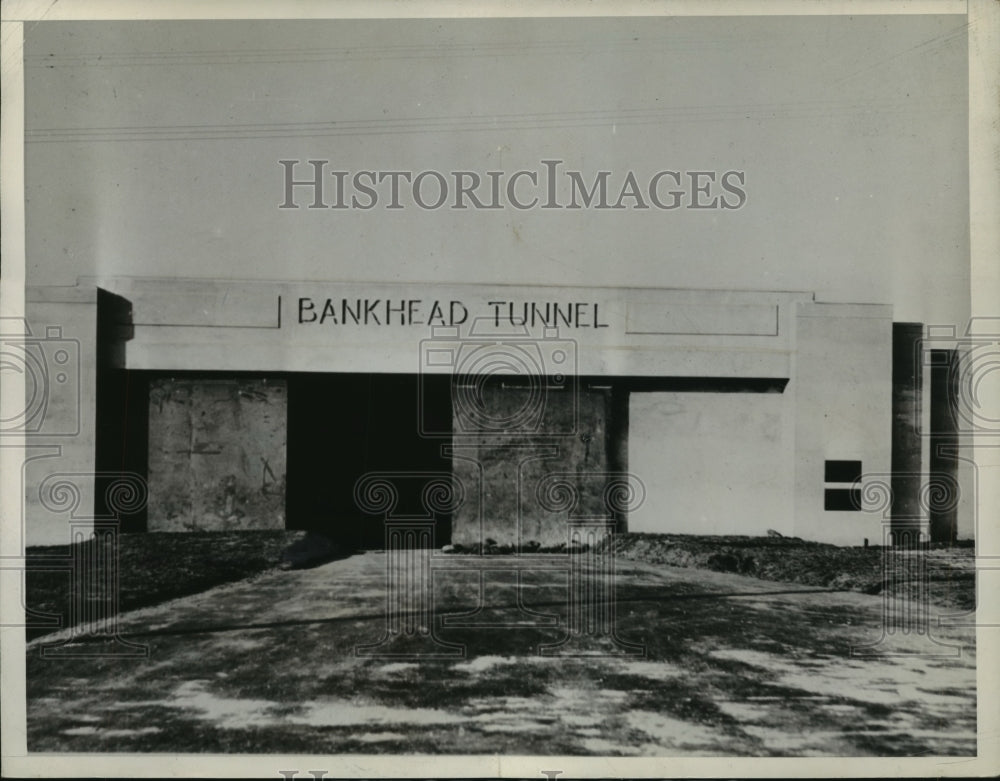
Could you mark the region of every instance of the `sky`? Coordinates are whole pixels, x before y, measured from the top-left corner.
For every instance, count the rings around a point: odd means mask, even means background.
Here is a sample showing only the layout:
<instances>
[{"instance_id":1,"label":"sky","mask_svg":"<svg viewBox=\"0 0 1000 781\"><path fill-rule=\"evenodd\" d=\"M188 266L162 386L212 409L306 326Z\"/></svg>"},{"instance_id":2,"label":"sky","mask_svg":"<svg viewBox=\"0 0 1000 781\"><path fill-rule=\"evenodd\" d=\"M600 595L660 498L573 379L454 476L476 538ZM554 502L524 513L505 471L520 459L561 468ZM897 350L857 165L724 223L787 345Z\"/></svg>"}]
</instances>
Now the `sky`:
<instances>
[{"instance_id":1,"label":"sky","mask_svg":"<svg viewBox=\"0 0 1000 781\"><path fill-rule=\"evenodd\" d=\"M166 276L258 280L680 287L815 291L818 301L892 303L895 320L963 324L969 299L967 59L965 16L804 17L196 22L43 22L26 27L25 74L28 284L74 285L78 277ZM617 210L283 209L283 160L328 160L330 170L540 171L540 160L557 159L589 180L603 169L618 183L631 170L641 183L660 170L744 171L746 202L740 209Z\"/></svg>"}]
</instances>

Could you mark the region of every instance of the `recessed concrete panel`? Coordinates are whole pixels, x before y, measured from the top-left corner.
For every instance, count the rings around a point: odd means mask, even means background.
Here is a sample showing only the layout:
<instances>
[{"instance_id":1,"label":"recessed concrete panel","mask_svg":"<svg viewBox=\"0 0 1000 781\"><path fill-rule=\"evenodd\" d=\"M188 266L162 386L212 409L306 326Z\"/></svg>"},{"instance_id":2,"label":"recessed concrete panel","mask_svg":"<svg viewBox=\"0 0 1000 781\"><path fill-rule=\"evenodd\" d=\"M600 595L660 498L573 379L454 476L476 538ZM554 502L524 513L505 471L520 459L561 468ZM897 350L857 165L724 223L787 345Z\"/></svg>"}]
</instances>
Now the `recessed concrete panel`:
<instances>
[{"instance_id":1,"label":"recessed concrete panel","mask_svg":"<svg viewBox=\"0 0 1000 781\"><path fill-rule=\"evenodd\" d=\"M284 381L257 379L231 379L221 380L160 378L150 382L149 443L149 498L148 527L150 531L173 531L247 529L279 529L285 527L285 477L287 422L287 393Z\"/></svg>"},{"instance_id":2,"label":"recessed concrete panel","mask_svg":"<svg viewBox=\"0 0 1000 781\"><path fill-rule=\"evenodd\" d=\"M279 301L262 289L250 289L238 284L206 285L200 282L155 280L150 282L135 315L134 325L240 328L279 328Z\"/></svg>"},{"instance_id":3,"label":"recessed concrete panel","mask_svg":"<svg viewBox=\"0 0 1000 781\"><path fill-rule=\"evenodd\" d=\"M790 502L791 480L784 460L787 447L783 416L789 415L790 403L783 394L767 393L753 394L665 392L640 392L629 395L629 470L646 486L645 504L630 513L628 523L629 532L761 535L772 529L785 533L790 527Z\"/></svg>"},{"instance_id":4,"label":"recessed concrete panel","mask_svg":"<svg viewBox=\"0 0 1000 781\"><path fill-rule=\"evenodd\" d=\"M631 334L674 335L703 335L778 336L778 305L686 304L674 304L666 305L635 302L628 305L626 333Z\"/></svg>"},{"instance_id":5,"label":"recessed concrete panel","mask_svg":"<svg viewBox=\"0 0 1000 781\"><path fill-rule=\"evenodd\" d=\"M512 424L504 431L471 431L467 426L470 416L460 403L454 403L454 474L469 498L453 515L452 541L465 545L485 543L490 538L501 544L523 545L534 541L546 547L568 542L568 522L571 516L610 516L604 498L612 443L607 439L612 410L610 389L569 388L534 392L528 387L514 388L495 383L480 390L482 413L477 419L508 420ZM540 494L555 475L569 502L558 510ZM540 417L525 414L533 404L540 407Z\"/></svg>"}]
</instances>

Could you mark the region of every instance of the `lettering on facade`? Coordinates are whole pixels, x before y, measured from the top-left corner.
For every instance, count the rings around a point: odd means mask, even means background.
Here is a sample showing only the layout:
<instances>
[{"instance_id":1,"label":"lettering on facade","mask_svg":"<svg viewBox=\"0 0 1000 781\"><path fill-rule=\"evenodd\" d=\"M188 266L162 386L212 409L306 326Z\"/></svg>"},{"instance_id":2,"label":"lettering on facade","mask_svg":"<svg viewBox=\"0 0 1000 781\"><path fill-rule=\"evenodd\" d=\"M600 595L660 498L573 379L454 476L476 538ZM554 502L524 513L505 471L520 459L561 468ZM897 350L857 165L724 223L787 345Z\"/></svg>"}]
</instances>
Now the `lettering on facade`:
<instances>
[{"instance_id":1,"label":"lettering on facade","mask_svg":"<svg viewBox=\"0 0 1000 781\"><path fill-rule=\"evenodd\" d=\"M535 328L548 327L577 329L588 328L596 329L609 327L598 302L584 301L519 301L496 299L487 301L485 306L468 304L460 300L373 298L324 298L298 297L296 309L296 323L304 325L382 326L457 326L478 318L485 320L497 328L508 326Z\"/></svg>"}]
</instances>

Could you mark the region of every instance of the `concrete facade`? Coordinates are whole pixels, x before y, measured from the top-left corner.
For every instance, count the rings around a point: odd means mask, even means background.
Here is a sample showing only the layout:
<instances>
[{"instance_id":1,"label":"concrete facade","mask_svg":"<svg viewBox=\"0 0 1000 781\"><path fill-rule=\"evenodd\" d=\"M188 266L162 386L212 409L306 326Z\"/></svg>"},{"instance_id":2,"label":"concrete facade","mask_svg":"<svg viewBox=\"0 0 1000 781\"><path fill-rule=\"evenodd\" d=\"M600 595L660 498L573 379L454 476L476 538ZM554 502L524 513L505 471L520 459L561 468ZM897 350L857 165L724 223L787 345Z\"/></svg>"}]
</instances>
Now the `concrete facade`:
<instances>
[{"instance_id":1,"label":"concrete facade","mask_svg":"<svg viewBox=\"0 0 1000 781\"><path fill-rule=\"evenodd\" d=\"M819 539L840 544L860 544L867 537L873 545L882 541L889 514L879 512L883 487L891 483L892 314L885 307L817 305L799 307L796 326L798 346L795 362L795 374L787 389L795 398L794 497L795 535L813 539L813 527L823 525ZM844 490L842 484L825 482L826 461L861 460L861 472L869 477L859 490L866 512L821 509L826 491Z\"/></svg>"},{"instance_id":2,"label":"concrete facade","mask_svg":"<svg viewBox=\"0 0 1000 781\"><path fill-rule=\"evenodd\" d=\"M287 391L283 381L253 380L181 380L164 378L153 381L149 388L148 530L153 531L183 531L258 528L285 528L285 460L287 433Z\"/></svg>"},{"instance_id":3,"label":"concrete facade","mask_svg":"<svg viewBox=\"0 0 1000 781\"><path fill-rule=\"evenodd\" d=\"M953 330L942 350L961 340L970 312L968 20L961 14L796 16L448 19L42 22L24 27L24 268L6 276L26 280L32 341L50 325L80 344L76 386L45 385L46 427L29 438L25 515L29 543L65 542L67 517L110 512L106 495L123 468L153 478L150 510L128 516L129 529L157 524L156 469L151 470L149 388L168 382L288 382L285 515L350 511L354 497L328 502L320 491L347 491L344 470L406 470L422 462L466 480L466 502L441 520L459 536L557 539L546 518L610 514L620 528L733 531L739 509L748 534L767 529L841 542L877 541L892 519L969 537L976 495L966 425L930 414L955 377L943 368L894 372L892 322ZM522 412L520 385L496 396L487 382L475 416L434 390L434 421L410 420L419 400L395 409L388 376L415 378L490 374L490 339L549 384L558 372L582 379L575 394L546 389L550 421L566 403L580 429L551 431L525 416L519 436L531 448L556 448L560 456L528 461L518 476L529 482L582 468L634 474L645 486L645 501L624 511L611 509L595 482L575 489L586 500L556 511L474 479L470 463L501 471L520 450L476 419ZM538 208L421 208L404 186L403 209L389 205L386 180L373 207L333 208L334 179L326 176L325 208L311 208L313 189L297 184L288 209L287 179L308 180L315 159L328 171L418 172L538 173L540 186L519 191ZM569 171L588 184L607 173L611 202L632 173L643 184L669 170L683 183L680 208L569 208ZM694 181L710 175L741 171L746 199L738 208L701 209ZM960 482L959 506L927 507L921 496L930 470ZM322 398L345 372L357 374L339 399L353 414L321 409ZM39 494L53 474L73 486L74 510ZM217 481L255 482L234 457L220 453ZM494 334L504 314L541 321L525 333ZM311 449L327 455L341 478L331 481ZM336 52L336 58L303 56L284 63L289 51ZM712 55L694 69L689 58L709 41ZM372 453L364 448L365 427L381 440ZM385 426L375 417L390 406L399 413ZM222 452L239 453L233 430ZM167 52L214 54L163 58Z\"/></svg>"},{"instance_id":4,"label":"concrete facade","mask_svg":"<svg viewBox=\"0 0 1000 781\"><path fill-rule=\"evenodd\" d=\"M26 299L27 322L23 328L25 362L25 439L23 531L26 544L63 544L69 541L69 516L90 517L95 504L96 372L97 289L91 285L77 288L59 288L28 292Z\"/></svg>"},{"instance_id":5,"label":"concrete facade","mask_svg":"<svg viewBox=\"0 0 1000 781\"><path fill-rule=\"evenodd\" d=\"M61 542L65 522L39 505L40 484L54 471L77 471L84 496L93 497L96 376L88 356L97 354L97 299L128 302L115 308L124 372L147 378L147 399L149 501L146 529L278 528L283 527L288 441L286 376L334 375L363 367L375 377L403 372L420 377L451 376L450 425L420 420L421 392L398 403L417 406L417 431L400 433L438 444L465 499L449 516L452 542L556 545L565 541L568 518L605 518L618 530L715 534L782 534L841 544L879 543L891 516L879 508L880 484L891 482L893 429L893 326L890 306L818 303L805 293L700 290L354 285L113 279L83 279L78 287L32 289L30 311L33 330L74 312L81 357L79 433L56 455L27 472L29 542ZM68 424L75 409L53 405L46 417L50 425ZM633 498L621 506L608 501L616 486L631 481ZM828 472L856 464L861 481Z\"/></svg>"}]
</instances>

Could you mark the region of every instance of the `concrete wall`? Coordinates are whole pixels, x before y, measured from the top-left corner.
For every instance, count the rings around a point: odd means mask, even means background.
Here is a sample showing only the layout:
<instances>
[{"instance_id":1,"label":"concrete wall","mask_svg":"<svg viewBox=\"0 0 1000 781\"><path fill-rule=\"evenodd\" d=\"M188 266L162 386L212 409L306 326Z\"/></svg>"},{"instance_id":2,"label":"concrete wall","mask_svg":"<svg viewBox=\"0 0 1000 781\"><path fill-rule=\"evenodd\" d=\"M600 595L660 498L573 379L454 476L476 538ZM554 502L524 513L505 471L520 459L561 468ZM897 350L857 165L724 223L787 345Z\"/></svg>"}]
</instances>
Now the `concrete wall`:
<instances>
[{"instance_id":1,"label":"concrete wall","mask_svg":"<svg viewBox=\"0 0 1000 781\"><path fill-rule=\"evenodd\" d=\"M386 373L415 371L448 374L476 367L476 346L501 340L528 365L543 373L567 372L594 376L789 377L795 304L812 300L812 293L798 292L481 285L301 283L106 277L85 280L132 303L134 336L126 345L127 368L156 370L257 371L263 367L290 371L371 372ZM575 316L569 324L552 318L556 326L547 333L541 322L524 327L495 317L497 301L512 303L518 317L526 304L559 305L564 313L572 308ZM345 317L340 304L345 301L357 312L359 300L373 305L367 324ZM435 362L428 355L451 350L451 357ZM556 365L551 359L560 350L567 363ZM386 303L394 309L387 323ZM323 316L328 301L331 314Z\"/></svg>"},{"instance_id":2,"label":"concrete wall","mask_svg":"<svg viewBox=\"0 0 1000 781\"><path fill-rule=\"evenodd\" d=\"M923 363L920 344L924 329L922 323L894 323L893 328L893 410L891 466L893 474L891 480L892 496L890 509L897 526L920 526L923 514L919 503L920 487L924 481L922 475L923 427L921 419L922 409L927 406L923 389Z\"/></svg>"},{"instance_id":3,"label":"concrete wall","mask_svg":"<svg viewBox=\"0 0 1000 781\"><path fill-rule=\"evenodd\" d=\"M630 398L629 470L646 484L647 502L629 516L629 531L723 534L763 534L769 529L807 539L842 544L880 543L891 516L887 501L891 475L892 324L890 307L817 304L805 301L796 305L791 378L782 394L633 393ZM857 485L825 482L826 460L861 460L864 479ZM859 510L825 510L826 489L859 489Z\"/></svg>"},{"instance_id":4,"label":"concrete wall","mask_svg":"<svg viewBox=\"0 0 1000 781\"><path fill-rule=\"evenodd\" d=\"M148 527L149 531L175 531L284 528L287 419L287 392L284 381L251 380L163 379L150 382L149 415L149 494Z\"/></svg>"},{"instance_id":5,"label":"concrete wall","mask_svg":"<svg viewBox=\"0 0 1000 781\"><path fill-rule=\"evenodd\" d=\"M848 545L861 545L866 537L873 544L881 543L890 515L887 487L891 486L892 378L892 315L890 307L854 305L801 304L797 312L795 370L787 390L795 404L795 499L794 532L797 536ZM860 460L865 478L860 487L864 511L828 511L824 509L825 460Z\"/></svg>"},{"instance_id":6,"label":"concrete wall","mask_svg":"<svg viewBox=\"0 0 1000 781\"><path fill-rule=\"evenodd\" d=\"M96 374L96 290L92 288L28 290L26 309L30 334L4 341L5 359L19 360L24 355L26 394L23 423L26 433L24 529L28 544L64 544L69 542L69 518L92 518L94 505ZM72 485L66 494L57 489L57 484ZM4 323L5 331L14 326L13 321Z\"/></svg>"},{"instance_id":7,"label":"concrete wall","mask_svg":"<svg viewBox=\"0 0 1000 781\"><path fill-rule=\"evenodd\" d=\"M791 415L792 403L786 395L774 393L748 394L666 392L631 393L629 401L629 470L643 482L647 494L644 504L629 515L628 529L632 532L763 535L770 528L789 535L793 530L792 495L793 478L789 469L792 442L785 419Z\"/></svg>"},{"instance_id":8,"label":"concrete wall","mask_svg":"<svg viewBox=\"0 0 1000 781\"><path fill-rule=\"evenodd\" d=\"M543 412L512 425L533 392L513 381L503 390L495 381L456 399L453 412L455 472L472 498L454 518L454 542L562 542L569 515L607 515L606 474L630 470L648 486L646 502L631 514L630 530L760 534L769 528L807 538L847 544L880 541L889 517L866 490L866 512L824 510L826 460L860 460L867 486L890 481L892 331L890 306L815 304L808 294L665 290L436 287L215 282L193 286L185 281L112 279L101 283L131 304L135 336L125 343L125 368L219 371L349 371L364 363L376 371L464 372L467 347L483 344L489 356L533 355L556 386L554 356L562 354L564 377L587 375L605 385L567 390L542 387ZM273 527L282 527L285 443L283 387L243 388L236 381L153 387L150 410L150 529ZM417 321L369 325L299 322L294 302L303 296L463 302L469 323L444 340ZM32 304L35 320L61 320L82 338L80 435L68 438L58 456L78 471L93 472L94 288L44 289L50 301ZM600 309L600 318L549 337L532 335L511 341L486 317L487 333L472 333L495 299L581 301ZM716 384L746 380L785 387L780 394L637 390L629 406L616 412L610 388L622 377L715 378ZM558 510L539 502L538 485L558 471L572 474L579 500ZM474 403L505 424L477 434ZM57 469L46 464L29 481L28 501L40 480ZM31 540L61 541L51 524L48 532L33 532ZM71 414L64 401L53 405L52 422ZM453 357L439 364L428 360L430 346Z\"/></svg>"},{"instance_id":9,"label":"concrete wall","mask_svg":"<svg viewBox=\"0 0 1000 781\"><path fill-rule=\"evenodd\" d=\"M468 416L463 414L461 402L455 405L454 474L463 487L468 500L453 514L452 542L470 546L493 538L497 543L522 545L533 541L548 547L567 542L567 523L571 516L610 516L604 495L615 460L614 448L608 436L613 408L610 389L571 388L567 390L548 391L536 401L544 407L541 425L516 424L499 433L472 434L466 427ZM532 403L529 388L503 388L498 382L481 390L483 406L496 420L514 420Z\"/></svg>"},{"instance_id":10,"label":"concrete wall","mask_svg":"<svg viewBox=\"0 0 1000 781\"><path fill-rule=\"evenodd\" d=\"M968 317L968 68L963 16L915 14L892 20L866 15L739 19L722 17L587 19L423 20L38 23L25 30L26 57L25 84L27 274L31 285L84 285L69 295L88 298L99 283L136 304L136 335L126 348L129 368L161 370L418 371L427 326L351 329L295 325L289 305L296 296L408 296L411 287L448 300L453 285L476 284L481 299L504 298L510 278L541 287L531 296L572 296L573 281L604 287L608 329L577 332L580 372L597 375L792 377L786 392L795 402L795 523L859 542L860 514L823 515L822 461L856 452L866 468L886 471L889 433L873 400L885 398L878 353L884 333L852 333L829 318L803 325L800 347L793 344L794 295L690 291L706 285L816 291L822 300L890 302L898 320L963 325ZM746 170L747 203L727 212L638 210L282 209L282 159L329 159L329 168L422 171L537 170L542 159L558 159L590 180L597 171L636 172L641 180L660 169ZM58 462L29 464L28 501L42 476L60 468L92 471L93 415L87 414L77 440L57 440ZM90 340L93 317L69 312L83 303L43 310L29 301L33 323L52 319ZM321 58L276 68L271 55L293 49L339 51L335 67ZM61 526L32 517L34 540L62 541ZM839 349L864 351L859 386ZM91 367L83 367L80 387L85 410L93 411ZM690 52L708 41L717 43L702 67L690 68ZM162 51L213 52L218 56L163 62ZM778 335L768 335L763 309L778 307ZM469 56L475 42L486 42L497 57ZM843 111L798 111L797 106L843 107ZM414 55L404 61L380 55L404 50ZM169 275L157 285L129 278ZM318 126L330 135L302 135L301 129ZM860 101L857 74L867 74ZM366 285L392 279L402 287ZM246 285L242 279L287 281Z\"/></svg>"}]
</instances>

